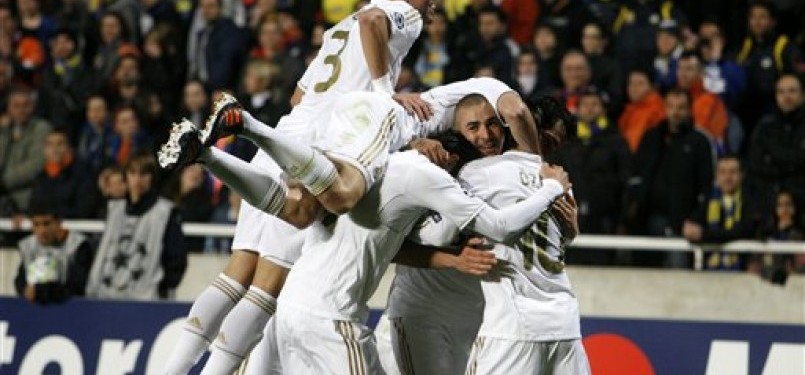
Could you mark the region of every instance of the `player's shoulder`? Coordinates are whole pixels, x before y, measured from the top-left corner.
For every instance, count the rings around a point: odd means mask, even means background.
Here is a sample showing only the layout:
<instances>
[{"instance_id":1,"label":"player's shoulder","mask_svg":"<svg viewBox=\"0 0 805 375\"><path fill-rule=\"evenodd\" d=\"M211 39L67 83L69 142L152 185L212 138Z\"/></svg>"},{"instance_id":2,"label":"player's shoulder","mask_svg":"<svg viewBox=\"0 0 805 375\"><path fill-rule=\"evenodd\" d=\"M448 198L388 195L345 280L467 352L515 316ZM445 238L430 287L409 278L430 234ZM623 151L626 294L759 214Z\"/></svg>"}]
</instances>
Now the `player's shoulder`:
<instances>
[{"instance_id":1,"label":"player's shoulder","mask_svg":"<svg viewBox=\"0 0 805 375\"><path fill-rule=\"evenodd\" d=\"M407 28L413 27L416 29L422 22L421 14L412 6L407 1L397 0L374 0L367 9L376 8L386 13L391 23L391 27L398 30L403 30Z\"/></svg>"},{"instance_id":2,"label":"player's shoulder","mask_svg":"<svg viewBox=\"0 0 805 375\"><path fill-rule=\"evenodd\" d=\"M486 172L492 175L499 173L505 169L507 165L540 164L542 158L538 155L517 151L507 151L502 154L480 158L466 164L458 174L462 177L471 176Z\"/></svg>"}]
</instances>

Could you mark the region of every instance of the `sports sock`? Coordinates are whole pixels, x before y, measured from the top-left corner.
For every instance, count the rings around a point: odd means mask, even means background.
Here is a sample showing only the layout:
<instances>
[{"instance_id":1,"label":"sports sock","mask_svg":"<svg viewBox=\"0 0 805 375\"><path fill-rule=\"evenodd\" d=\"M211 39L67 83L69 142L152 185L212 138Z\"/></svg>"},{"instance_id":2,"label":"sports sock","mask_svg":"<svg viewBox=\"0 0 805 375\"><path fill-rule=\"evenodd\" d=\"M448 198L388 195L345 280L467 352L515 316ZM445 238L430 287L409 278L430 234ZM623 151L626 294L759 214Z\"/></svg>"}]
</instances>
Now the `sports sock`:
<instances>
[{"instance_id":1,"label":"sports sock","mask_svg":"<svg viewBox=\"0 0 805 375\"><path fill-rule=\"evenodd\" d=\"M221 272L211 285L201 293L192 306L185 321L177 343L164 370L166 375L183 375L188 373L201 357L218 332L225 317L245 293L246 289L236 281Z\"/></svg>"},{"instance_id":2,"label":"sports sock","mask_svg":"<svg viewBox=\"0 0 805 375\"><path fill-rule=\"evenodd\" d=\"M210 357L201 373L203 375L232 374L238 367L254 346L261 338L264 327L276 310L276 299L266 292L252 285L246 294L227 316L223 323L219 334L212 346Z\"/></svg>"},{"instance_id":3,"label":"sports sock","mask_svg":"<svg viewBox=\"0 0 805 375\"><path fill-rule=\"evenodd\" d=\"M211 147L202 151L199 158L208 170L255 207L275 216L280 213L285 203L288 188L282 179L275 179L250 163L246 162L215 147Z\"/></svg>"},{"instance_id":4,"label":"sports sock","mask_svg":"<svg viewBox=\"0 0 805 375\"><path fill-rule=\"evenodd\" d=\"M250 140L271 156L280 167L293 178L299 181L314 195L319 195L333 184L337 176L337 170L334 164L322 154L311 147L292 138L266 125L253 117L247 111L242 111L244 122L243 136Z\"/></svg>"}]
</instances>

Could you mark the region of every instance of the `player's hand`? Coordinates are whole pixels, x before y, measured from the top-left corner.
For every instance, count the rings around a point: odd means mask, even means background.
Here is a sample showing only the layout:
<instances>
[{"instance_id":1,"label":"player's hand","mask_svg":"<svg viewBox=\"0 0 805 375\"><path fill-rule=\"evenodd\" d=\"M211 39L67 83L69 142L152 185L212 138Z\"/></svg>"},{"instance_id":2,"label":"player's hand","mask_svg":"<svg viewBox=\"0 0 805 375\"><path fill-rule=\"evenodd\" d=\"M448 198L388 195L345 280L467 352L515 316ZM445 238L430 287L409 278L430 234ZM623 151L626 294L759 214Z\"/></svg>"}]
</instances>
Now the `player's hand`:
<instances>
[{"instance_id":1,"label":"player's hand","mask_svg":"<svg viewBox=\"0 0 805 375\"><path fill-rule=\"evenodd\" d=\"M469 240L462 249L460 254L456 256L455 263L452 268L464 273L477 276L483 276L487 274L497 262L494 253L487 250L491 248L485 242L483 238L474 237Z\"/></svg>"},{"instance_id":2,"label":"player's hand","mask_svg":"<svg viewBox=\"0 0 805 375\"><path fill-rule=\"evenodd\" d=\"M417 116L418 119L423 122L428 120L433 116L433 112L429 104L422 99L419 93L399 93L392 95L392 98L405 108L408 114Z\"/></svg>"},{"instance_id":3,"label":"player's hand","mask_svg":"<svg viewBox=\"0 0 805 375\"><path fill-rule=\"evenodd\" d=\"M563 187L566 194L572 186L567 173L561 166L545 164L540 168L540 174L543 178L548 179L553 179L558 181Z\"/></svg>"},{"instance_id":4,"label":"player's hand","mask_svg":"<svg viewBox=\"0 0 805 375\"><path fill-rule=\"evenodd\" d=\"M576 237L579 233L578 220L578 207L574 198L570 194L565 194L564 196L554 202L552 206L552 210L560 222L564 237L571 239Z\"/></svg>"},{"instance_id":5,"label":"player's hand","mask_svg":"<svg viewBox=\"0 0 805 375\"><path fill-rule=\"evenodd\" d=\"M440 166L448 165L454 158L443 146L440 141L426 138L419 138L409 142L409 147L416 150L427 158L432 162Z\"/></svg>"}]
</instances>

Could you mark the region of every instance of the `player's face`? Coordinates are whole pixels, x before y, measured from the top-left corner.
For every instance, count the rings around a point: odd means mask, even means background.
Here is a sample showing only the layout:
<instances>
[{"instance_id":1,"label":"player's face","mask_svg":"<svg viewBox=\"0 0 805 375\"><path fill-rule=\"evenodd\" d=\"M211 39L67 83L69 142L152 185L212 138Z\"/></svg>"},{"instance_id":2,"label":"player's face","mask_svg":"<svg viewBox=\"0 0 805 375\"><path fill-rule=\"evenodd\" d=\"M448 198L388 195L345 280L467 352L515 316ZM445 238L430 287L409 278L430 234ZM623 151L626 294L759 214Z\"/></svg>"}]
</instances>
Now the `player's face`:
<instances>
[{"instance_id":1,"label":"player's face","mask_svg":"<svg viewBox=\"0 0 805 375\"><path fill-rule=\"evenodd\" d=\"M485 156L499 155L502 151L503 141L503 132L502 125L493 108L489 103L485 103L477 105L462 107L456 113L456 123L457 131L475 147L480 152Z\"/></svg>"},{"instance_id":2,"label":"player's face","mask_svg":"<svg viewBox=\"0 0 805 375\"><path fill-rule=\"evenodd\" d=\"M46 246L54 244L58 241L58 235L61 227L60 225L60 221L52 215L35 215L31 217L32 230L36 238L41 244Z\"/></svg>"}]
</instances>

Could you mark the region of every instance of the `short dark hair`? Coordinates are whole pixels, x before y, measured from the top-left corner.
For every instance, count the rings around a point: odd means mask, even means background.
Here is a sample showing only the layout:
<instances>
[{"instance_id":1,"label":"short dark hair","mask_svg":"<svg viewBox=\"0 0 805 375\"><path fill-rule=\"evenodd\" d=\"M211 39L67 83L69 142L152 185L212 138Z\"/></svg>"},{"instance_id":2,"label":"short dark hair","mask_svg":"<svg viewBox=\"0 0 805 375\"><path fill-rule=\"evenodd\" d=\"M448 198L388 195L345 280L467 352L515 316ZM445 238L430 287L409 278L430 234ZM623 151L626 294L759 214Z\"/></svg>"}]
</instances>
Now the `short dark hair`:
<instances>
[{"instance_id":1,"label":"short dark hair","mask_svg":"<svg viewBox=\"0 0 805 375\"><path fill-rule=\"evenodd\" d=\"M36 197L29 202L29 206L27 211L28 217L39 216L52 216L55 218L60 219L62 216L58 209L56 203L49 199L42 197Z\"/></svg>"},{"instance_id":2,"label":"short dark hair","mask_svg":"<svg viewBox=\"0 0 805 375\"><path fill-rule=\"evenodd\" d=\"M655 84L654 78L655 79L654 75L648 71L644 69L634 69L630 71L628 76L627 77L627 78L633 74L638 74L643 76L648 80L651 85Z\"/></svg>"},{"instance_id":3,"label":"short dark hair","mask_svg":"<svg viewBox=\"0 0 805 375\"><path fill-rule=\"evenodd\" d=\"M482 14L494 14L501 23L506 23L507 19L506 15L502 11L501 9L494 5L490 4L482 7L478 12L478 17Z\"/></svg>"},{"instance_id":4,"label":"short dark hair","mask_svg":"<svg viewBox=\"0 0 805 375\"><path fill-rule=\"evenodd\" d=\"M666 99L671 96L681 96L685 97L687 102L689 106L692 105L692 97L690 93L686 90L679 88L671 88L665 95Z\"/></svg>"},{"instance_id":5,"label":"short dark hair","mask_svg":"<svg viewBox=\"0 0 805 375\"><path fill-rule=\"evenodd\" d=\"M149 174L155 176L157 171L155 158L149 154L140 154L131 158L126 164L125 171L128 172L136 172L144 174Z\"/></svg>"},{"instance_id":6,"label":"short dark hair","mask_svg":"<svg viewBox=\"0 0 805 375\"><path fill-rule=\"evenodd\" d=\"M754 8L761 8L766 10L769 15L772 19L778 19L778 10L776 6L770 1L759 0L755 0L750 3L748 9L750 12Z\"/></svg>"}]
</instances>

